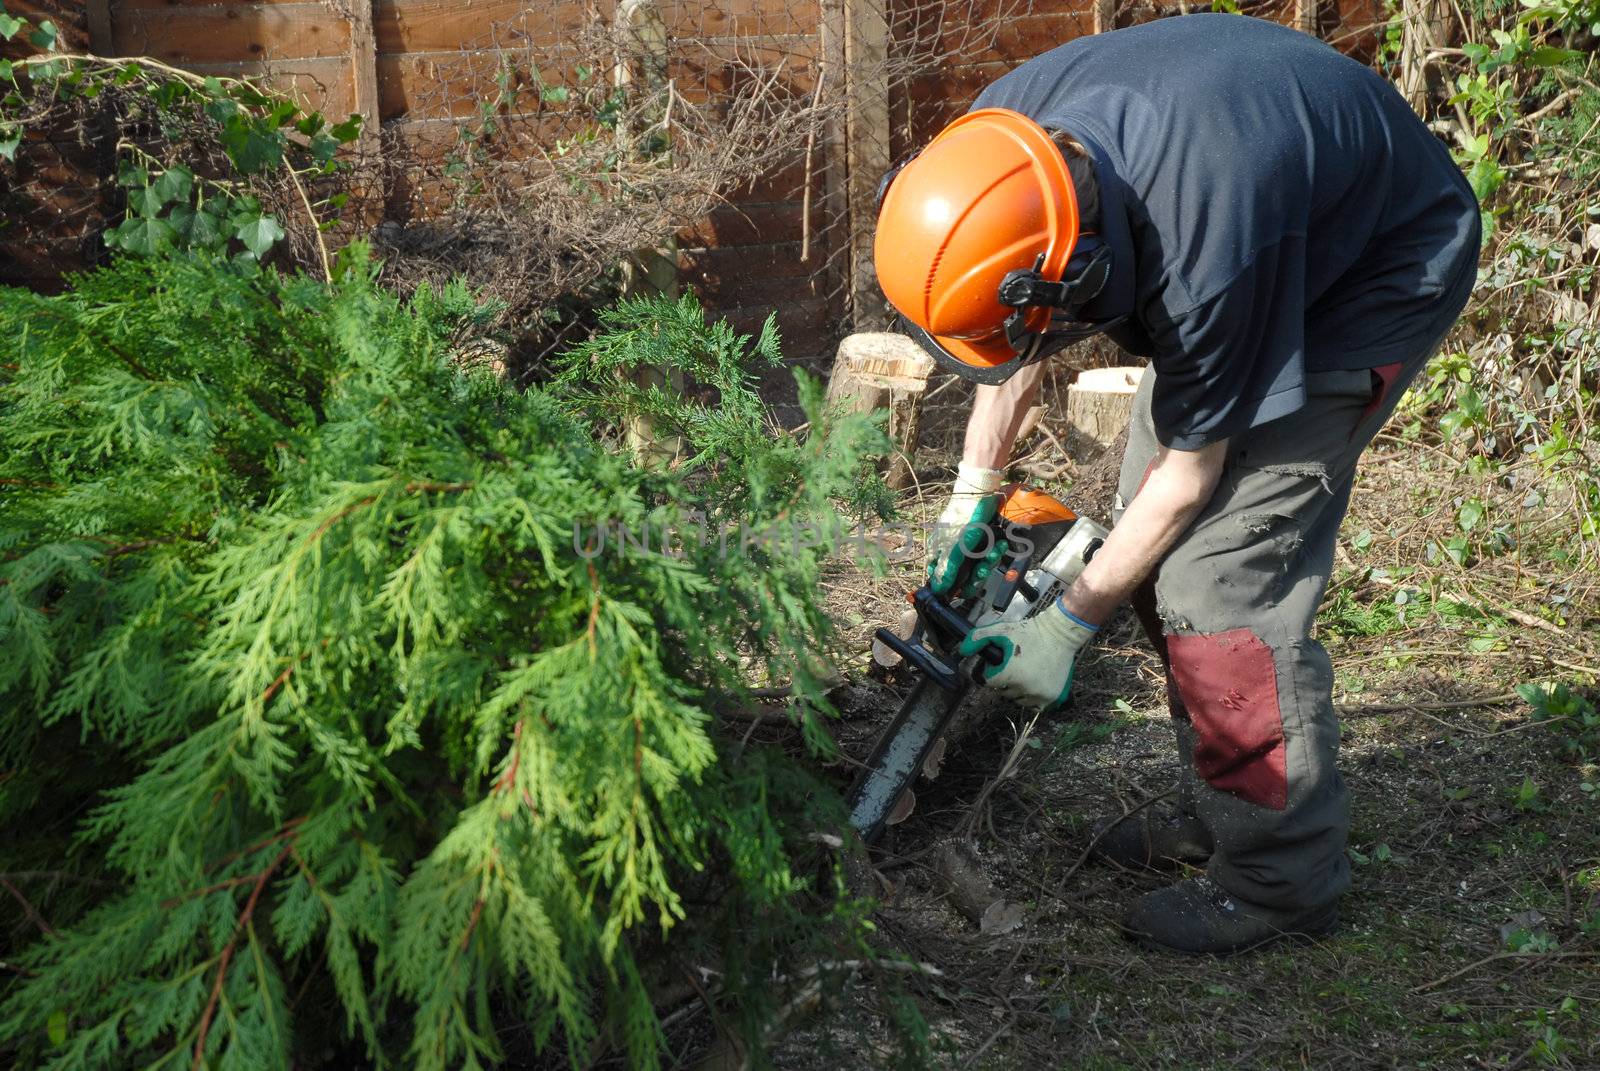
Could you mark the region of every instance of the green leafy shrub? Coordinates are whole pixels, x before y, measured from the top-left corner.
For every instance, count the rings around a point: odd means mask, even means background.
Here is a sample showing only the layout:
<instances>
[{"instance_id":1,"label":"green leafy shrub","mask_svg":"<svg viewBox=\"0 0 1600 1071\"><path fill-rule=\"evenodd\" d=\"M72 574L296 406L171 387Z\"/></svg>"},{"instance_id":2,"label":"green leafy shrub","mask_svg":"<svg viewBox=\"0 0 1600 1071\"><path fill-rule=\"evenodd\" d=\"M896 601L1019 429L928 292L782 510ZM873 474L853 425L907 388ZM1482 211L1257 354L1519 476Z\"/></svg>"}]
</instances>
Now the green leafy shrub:
<instances>
[{"instance_id":1,"label":"green leafy shrub","mask_svg":"<svg viewBox=\"0 0 1600 1071\"><path fill-rule=\"evenodd\" d=\"M1600 440L1593 417L1600 380L1600 338L1591 309L1600 237L1600 102L1592 35L1599 9L1592 0L1507 3L1474 0L1435 46L1459 45L1459 51L1429 56L1440 87L1430 98L1428 120L1448 141L1481 203L1486 244L1476 293L1460 332L1414 384L1405 408L1408 436L1439 444L1463 462L1462 475L1479 484L1486 513L1476 533L1471 523L1439 547L1459 568L1515 549L1524 560L1570 565L1600 554ZM1391 28L1400 35L1419 31L1396 6ZM1521 513L1557 522L1513 533ZM1385 48L1383 62L1399 75L1399 52Z\"/></svg>"},{"instance_id":2,"label":"green leafy shrub","mask_svg":"<svg viewBox=\"0 0 1600 1071\"><path fill-rule=\"evenodd\" d=\"M246 262L202 257L128 260L82 278L61 298L0 290L0 333L9 340L0 388L0 871L64 874L30 905L47 935L17 957L0 1012L0 1040L23 1066L306 1067L349 1044L348 1062L474 1067L502 1056L496 1023L514 1019L579 1062L600 1037L650 1067L659 1043L642 949L682 931L687 881L695 882L695 928L729 937L723 988L754 1023L773 955L807 935L851 948L850 916L805 833L839 817L832 792L783 754L723 746L712 719L762 681L790 681L809 740L822 748L819 646L828 634L816 582L831 537L718 540L693 533L782 532L793 522L830 517L880 435L865 417L829 421L814 383L801 382L813 429L802 439L775 430L751 388L746 363L778 359L771 323L755 342L705 322L694 302L635 301L608 315L611 332L571 356L564 384L523 394L449 359L451 339L487 311L461 289L421 290L406 304L380 290L359 248L329 285ZM610 422L642 407L676 427L693 456L671 471L644 471L603 446ZM721 398L715 408L608 386L612 370L640 360L679 368ZM600 528L678 533L667 553L627 539L599 551L583 542Z\"/></svg>"},{"instance_id":3,"label":"green leafy shrub","mask_svg":"<svg viewBox=\"0 0 1600 1071\"><path fill-rule=\"evenodd\" d=\"M1600 710L1585 696L1572 690L1564 681L1549 687L1532 684L1519 685L1516 691L1529 706L1535 720L1546 725L1561 736L1563 753L1584 762L1600 757Z\"/></svg>"},{"instance_id":4,"label":"green leafy shrub","mask_svg":"<svg viewBox=\"0 0 1600 1071\"><path fill-rule=\"evenodd\" d=\"M254 261L274 251L329 272L331 257L322 233L333 227L349 196L340 173L348 162L335 158L361 134L360 114L335 122L247 79L197 74L149 58L125 59L62 53L56 25L11 15L0 0L0 42L25 41L37 52L0 61L0 178L26 187L35 177L13 166L27 134L85 139L93 131L115 130L103 147L115 155L123 219L103 233L106 246L134 255L157 255L173 248L203 250Z\"/></svg>"}]
</instances>

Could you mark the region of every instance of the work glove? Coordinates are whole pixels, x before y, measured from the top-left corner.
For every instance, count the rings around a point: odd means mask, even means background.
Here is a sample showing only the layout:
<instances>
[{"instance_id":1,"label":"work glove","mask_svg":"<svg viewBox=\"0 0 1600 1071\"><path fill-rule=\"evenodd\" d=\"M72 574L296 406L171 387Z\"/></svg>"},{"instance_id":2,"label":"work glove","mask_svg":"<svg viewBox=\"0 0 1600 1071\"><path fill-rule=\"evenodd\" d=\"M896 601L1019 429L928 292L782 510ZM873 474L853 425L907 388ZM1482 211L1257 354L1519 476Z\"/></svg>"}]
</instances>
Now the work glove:
<instances>
[{"instance_id":1,"label":"work glove","mask_svg":"<svg viewBox=\"0 0 1600 1071\"><path fill-rule=\"evenodd\" d=\"M1098 628L1072 615L1058 599L1053 605L1022 621L997 623L973 629L958 647L962 656L976 655L986 646L997 647L1003 654L998 664L984 666L984 682L1005 697L1029 708L1053 709L1063 703L1069 695L1079 654L1094 636Z\"/></svg>"},{"instance_id":2,"label":"work glove","mask_svg":"<svg viewBox=\"0 0 1600 1071\"><path fill-rule=\"evenodd\" d=\"M961 462L950 498L928 536L930 588L937 594L947 595L966 552L975 549L981 555L985 549L983 536L977 529L992 520L997 504L993 497L1002 485L1005 476L1002 471ZM964 533L970 545L964 550L961 542Z\"/></svg>"}]
</instances>

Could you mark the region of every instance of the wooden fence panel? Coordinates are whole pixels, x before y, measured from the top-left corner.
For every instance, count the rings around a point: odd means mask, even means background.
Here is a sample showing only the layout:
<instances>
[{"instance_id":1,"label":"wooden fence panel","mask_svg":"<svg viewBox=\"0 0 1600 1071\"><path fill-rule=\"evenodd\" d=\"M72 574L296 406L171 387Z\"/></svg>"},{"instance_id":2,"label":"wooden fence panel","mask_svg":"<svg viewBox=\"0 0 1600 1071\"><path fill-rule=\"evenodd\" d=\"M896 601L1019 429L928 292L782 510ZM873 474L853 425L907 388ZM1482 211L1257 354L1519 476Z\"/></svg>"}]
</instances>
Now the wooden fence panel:
<instances>
[{"instance_id":1,"label":"wooden fence panel","mask_svg":"<svg viewBox=\"0 0 1600 1071\"><path fill-rule=\"evenodd\" d=\"M806 150L728 195L727 203L678 234L680 267L711 303L741 324L756 325L774 305L782 311L791 354L819 356L828 351L851 313L877 300L870 273L871 196L883 167L903 157L966 108L987 82L1035 55L1081 35L1204 6L1173 0L963 0L658 0L671 45L668 73L684 100L713 103L739 91L742 62L782 66L782 84L796 99L812 97L825 67L821 99L835 103L852 93L851 122L819 124ZM456 145L455 125L494 92L494 79L507 57L526 68L530 43L540 53L539 74L549 84L577 85L578 39L606 32L618 0L86 0L8 0L13 10L53 16L80 49L97 32L101 49L120 55L146 54L203 72L258 76L330 115L363 113L371 137L361 148L373 156L381 126L384 150L437 158ZM1383 16L1380 0L1245 0L1247 10L1316 32L1363 59L1370 57ZM555 106L522 123L504 151L518 154L572 133L582 116ZM385 203L411 213L438 203L444 192L390 189ZM60 194L72 208L71 189L85 185L63 181ZM63 267L81 266L63 252Z\"/></svg>"},{"instance_id":2,"label":"wooden fence panel","mask_svg":"<svg viewBox=\"0 0 1600 1071\"><path fill-rule=\"evenodd\" d=\"M322 2L242 4L223 6L161 9L112 7L112 43L118 55L146 55L174 64L233 64L294 59L342 57L348 63L352 41L349 21Z\"/></svg>"}]
</instances>

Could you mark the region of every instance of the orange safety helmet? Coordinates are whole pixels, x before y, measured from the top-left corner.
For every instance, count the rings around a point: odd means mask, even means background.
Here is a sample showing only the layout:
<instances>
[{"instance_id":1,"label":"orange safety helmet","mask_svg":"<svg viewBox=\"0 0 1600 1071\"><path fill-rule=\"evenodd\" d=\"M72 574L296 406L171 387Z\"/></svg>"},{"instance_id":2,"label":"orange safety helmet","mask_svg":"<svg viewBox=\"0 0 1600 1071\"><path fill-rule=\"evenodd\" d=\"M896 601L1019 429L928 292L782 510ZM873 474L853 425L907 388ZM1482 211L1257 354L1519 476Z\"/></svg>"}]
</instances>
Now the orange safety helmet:
<instances>
[{"instance_id":1,"label":"orange safety helmet","mask_svg":"<svg viewBox=\"0 0 1600 1071\"><path fill-rule=\"evenodd\" d=\"M1018 369L1067 343L1109 326L1077 322L1076 310L1102 290L1110 269L1110 251L1090 235L1082 244L1076 191L1062 151L1042 126L1018 112L996 108L973 111L949 124L916 156L883 178L873 256L881 290L907 323L908 332L947 370L982 383L1002 383Z\"/></svg>"}]
</instances>

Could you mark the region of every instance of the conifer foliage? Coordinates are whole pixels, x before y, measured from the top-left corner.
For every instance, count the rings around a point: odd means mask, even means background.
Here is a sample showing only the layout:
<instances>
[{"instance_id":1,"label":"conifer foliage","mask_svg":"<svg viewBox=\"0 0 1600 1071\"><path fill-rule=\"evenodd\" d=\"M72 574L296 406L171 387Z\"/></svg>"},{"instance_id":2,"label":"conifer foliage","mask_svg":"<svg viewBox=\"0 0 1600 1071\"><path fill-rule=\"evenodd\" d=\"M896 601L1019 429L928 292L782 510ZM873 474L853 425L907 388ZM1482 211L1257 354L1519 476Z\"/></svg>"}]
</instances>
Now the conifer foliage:
<instances>
[{"instance_id":1,"label":"conifer foliage","mask_svg":"<svg viewBox=\"0 0 1600 1071\"><path fill-rule=\"evenodd\" d=\"M815 652L827 630L814 592L826 541L793 528L853 492L878 432L861 418L829 423L810 383L800 385L814 422L806 438L775 432L751 387L747 363L778 356L771 324L754 342L705 321L692 300L631 302L609 315L610 333L572 355L559 382L521 393L450 359L453 342L489 313L460 288L391 297L357 248L328 285L249 263L183 256L116 263L55 297L0 290L0 609L0 872L57 875L47 886L17 886L38 940L8 963L0 1042L28 1066L269 1068L316 1065L307 1047L346 1044L366 1062L435 1068L490 1064L502 1054L495 1023L512 1017L578 1062L603 1032L637 1067L653 1064L659 1037L637 951L685 919L685 884L708 867L727 874L719 902L750 926L742 958L763 945L810 885L794 854L829 795L792 762L720 742L712 717L761 678L792 682L802 709L823 709ZM681 434L690 459L671 469L642 469L603 444L612 421L641 410ZM719 399L713 407L611 386L613 370L635 361L679 367Z\"/></svg>"}]
</instances>

